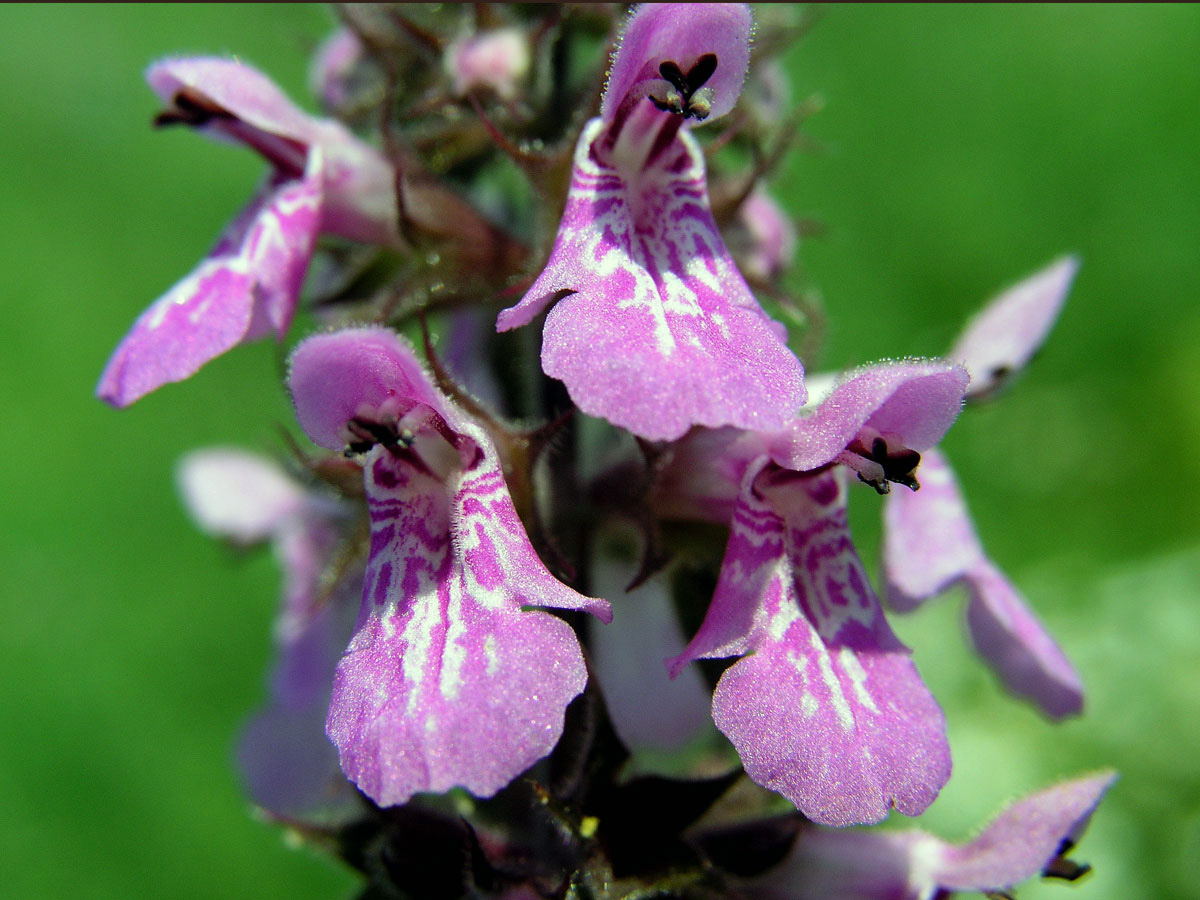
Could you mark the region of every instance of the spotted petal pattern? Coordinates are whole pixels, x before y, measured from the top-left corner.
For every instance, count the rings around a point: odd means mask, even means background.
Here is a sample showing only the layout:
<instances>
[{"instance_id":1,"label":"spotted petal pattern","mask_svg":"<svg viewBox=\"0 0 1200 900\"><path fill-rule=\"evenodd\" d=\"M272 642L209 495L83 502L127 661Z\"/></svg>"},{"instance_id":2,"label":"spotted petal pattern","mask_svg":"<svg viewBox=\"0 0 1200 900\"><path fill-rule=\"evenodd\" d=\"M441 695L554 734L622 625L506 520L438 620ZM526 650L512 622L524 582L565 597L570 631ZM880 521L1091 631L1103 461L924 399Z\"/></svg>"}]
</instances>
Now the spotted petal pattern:
<instances>
[{"instance_id":1,"label":"spotted petal pattern","mask_svg":"<svg viewBox=\"0 0 1200 900\"><path fill-rule=\"evenodd\" d=\"M878 821L893 807L913 816L927 808L951 773L942 713L920 679L906 649L890 630L851 542L846 520L844 484L833 471L805 476L779 470L762 458L748 468L740 490L716 594L702 627L685 652L671 663L675 670L692 659L748 654L724 673L713 696L713 719L735 746L751 779L784 795L812 820L834 826Z\"/></svg>"},{"instance_id":2,"label":"spotted petal pattern","mask_svg":"<svg viewBox=\"0 0 1200 900\"><path fill-rule=\"evenodd\" d=\"M651 170L634 183L619 171L604 144L604 121L597 119L587 125L577 148L569 196L556 243L546 268L519 305L501 312L497 327L504 331L524 324L557 299L545 322L541 364L546 374L564 381L574 401L583 410L653 440L677 439L692 425L763 430L782 427L804 401L801 365L781 340L778 329L757 304L724 245L709 208L702 155L693 137L682 131Z\"/></svg>"}]
</instances>

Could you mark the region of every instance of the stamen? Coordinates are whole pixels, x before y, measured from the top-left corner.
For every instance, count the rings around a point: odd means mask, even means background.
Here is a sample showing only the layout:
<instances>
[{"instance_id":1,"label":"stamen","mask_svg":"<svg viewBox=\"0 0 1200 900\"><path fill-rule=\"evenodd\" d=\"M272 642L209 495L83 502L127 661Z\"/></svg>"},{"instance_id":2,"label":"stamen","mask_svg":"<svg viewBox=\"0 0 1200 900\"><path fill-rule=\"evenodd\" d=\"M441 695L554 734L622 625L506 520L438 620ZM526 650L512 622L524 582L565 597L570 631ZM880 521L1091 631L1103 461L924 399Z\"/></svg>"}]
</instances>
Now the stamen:
<instances>
[{"instance_id":1,"label":"stamen","mask_svg":"<svg viewBox=\"0 0 1200 900\"><path fill-rule=\"evenodd\" d=\"M689 95L694 93L707 82L716 71L718 64L718 60L715 54L709 53L701 56L687 74L687 91Z\"/></svg>"},{"instance_id":2,"label":"stamen","mask_svg":"<svg viewBox=\"0 0 1200 900\"><path fill-rule=\"evenodd\" d=\"M651 90L647 95L658 109L677 115L702 121L708 117L712 108L713 90L702 88L717 69L718 61L716 54L709 53L700 57L687 73L682 72L678 64L670 59L659 64L659 74L670 85L669 89Z\"/></svg>"},{"instance_id":3,"label":"stamen","mask_svg":"<svg viewBox=\"0 0 1200 900\"><path fill-rule=\"evenodd\" d=\"M400 429L396 423L384 424L357 417L347 422L347 428L354 440L347 443L345 455L349 456L365 453L377 444L383 446L395 455L398 451L407 450L412 444L415 435L408 429Z\"/></svg>"},{"instance_id":4,"label":"stamen","mask_svg":"<svg viewBox=\"0 0 1200 900\"><path fill-rule=\"evenodd\" d=\"M192 127L202 127L215 119L222 120L234 119L233 115L227 110L188 88L184 88L176 93L172 99L173 107L157 114L153 121L156 128L180 124Z\"/></svg>"}]
</instances>

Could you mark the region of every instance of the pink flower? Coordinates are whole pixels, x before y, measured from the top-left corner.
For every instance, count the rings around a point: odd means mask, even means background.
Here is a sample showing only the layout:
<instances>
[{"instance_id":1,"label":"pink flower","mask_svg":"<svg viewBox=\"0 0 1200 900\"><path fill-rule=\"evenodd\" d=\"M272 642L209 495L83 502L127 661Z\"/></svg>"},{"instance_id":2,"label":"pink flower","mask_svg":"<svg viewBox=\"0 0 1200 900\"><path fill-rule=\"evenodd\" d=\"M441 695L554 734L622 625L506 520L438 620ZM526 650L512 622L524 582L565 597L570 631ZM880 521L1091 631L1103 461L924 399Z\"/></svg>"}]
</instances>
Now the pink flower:
<instances>
[{"instance_id":1,"label":"pink flower","mask_svg":"<svg viewBox=\"0 0 1200 900\"><path fill-rule=\"evenodd\" d=\"M97 395L114 406L126 406L166 383L184 380L209 361L241 343L273 333L282 337L290 324L317 235L328 233L363 242L394 243L397 239L392 169L383 157L335 121L311 117L296 108L268 78L250 66L231 60L201 57L169 59L151 66L146 75L151 86L170 107L157 118L160 124L187 124L220 140L248 146L264 157L273 168L251 201L225 230L205 260L144 312L111 357L97 388Z\"/></svg>"},{"instance_id":2,"label":"pink flower","mask_svg":"<svg viewBox=\"0 0 1200 900\"><path fill-rule=\"evenodd\" d=\"M771 871L745 883L744 895L749 900L931 900L951 892L1001 894L1038 874L1074 881L1088 870L1066 858L1081 837L1102 798L1117 776L1110 771L1057 784L1011 804L974 838L963 844L952 844L919 830L882 832L876 831L803 829L785 860Z\"/></svg>"},{"instance_id":3,"label":"pink flower","mask_svg":"<svg viewBox=\"0 0 1200 900\"><path fill-rule=\"evenodd\" d=\"M974 646L1010 691L1031 701L1054 719L1080 713L1083 703L1082 685L1076 671L1014 586L984 553L952 469L941 453L927 451L921 467L923 490L915 494L903 492L890 495L884 508L884 567L889 605L904 612L956 584L963 584L968 595L967 621ZM968 400L992 397L1027 364L1052 327L1077 269L1077 260L1066 257L995 298L968 326L949 355L963 362L971 373Z\"/></svg>"},{"instance_id":4,"label":"pink flower","mask_svg":"<svg viewBox=\"0 0 1200 900\"><path fill-rule=\"evenodd\" d=\"M542 366L547 375L563 380L574 402L583 410L654 441L679 438L693 425L764 430L785 426L805 399L802 366L784 343L783 327L769 319L755 300L721 238L710 209L702 152L687 130L692 123L727 114L739 95L749 59L750 15L745 6L726 4L645 4L630 17L611 70L600 116L586 124L576 149L569 194L556 241L544 271L519 303L501 313L497 325L503 331L524 325L550 306L543 333Z\"/></svg>"},{"instance_id":5,"label":"pink flower","mask_svg":"<svg viewBox=\"0 0 1200 900\"><path fill-rule=\"evenodd\" d=\"M556 580L537 557L512 504L496 449L487 433L435 389L406 343L385 328L361 328L312 337L300 344L291 359L290 386L300 422L311 438L323 446L363 453L364 481L371 521L371 544L357 629L337 669L327 726L346 775L381 806L403 803L415 793L462 786L479 795L491 795L552 749L562 730L565 707L584 687L587 674L576 636L567 623L532 606L586 610L607 621L611 616L607 602L580 595Z\"/></svg>"},{"instance_id":6,"label":"pink flower","mask_svg":"<svg viewBox=\"0 0 1200 900\"><path fill-rule=\"evenodd\" d=\"M894 480L913 487L921 451L937 443L958 414L968 377L960 366L916 362L875 365L852 373L786 429L764 434L695 432L682 442L665 475L676 496L672 508L715 520L723 516L733 493L731 530L715 594L702 626L684 652L668 662L673 673L697 658L743 657L723 673L713 696L713 720L734 744L751 779L782 794L815 822L838 825L881 821L893 806L909 816L919 814L931 803L951 773L943 714L922 682L908 652L889 627L851 539L846 519L846 469L882 491ZM693 439L711 456L698 467Z\"/></svg>"},{"instance_id":7,"label":"pink flower","mask_svg":"<svg viewBox=\"0 0 1200 900\"><path fill-rule=\"evenodd\" d=\"M273 813L294 816L340 815L359 806L339 770L336 753L322 733L336 664L352 631L355 608L348 595L361 585L361 569L342 574L334 584L324 582L350 519L349 509L330 497L305 487L268 459L237 449L210 448L190 453L180 461L177 472L183 503L201 530L244 546L269 541L284 575L284 589L275 631L278 657L271 678L270 702L246 724L238 745L238 760L252 801Z\"/></svg>"}]
</instances>

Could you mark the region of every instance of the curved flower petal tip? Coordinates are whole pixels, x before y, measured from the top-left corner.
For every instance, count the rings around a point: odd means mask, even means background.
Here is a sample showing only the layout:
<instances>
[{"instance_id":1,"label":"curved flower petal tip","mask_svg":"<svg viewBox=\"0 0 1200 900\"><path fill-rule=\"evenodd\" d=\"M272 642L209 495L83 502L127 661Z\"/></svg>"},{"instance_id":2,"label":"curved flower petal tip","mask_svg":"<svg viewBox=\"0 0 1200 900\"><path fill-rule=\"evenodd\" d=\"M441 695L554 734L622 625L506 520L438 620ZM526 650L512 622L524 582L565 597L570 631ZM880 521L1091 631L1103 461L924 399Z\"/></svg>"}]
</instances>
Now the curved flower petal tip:
<instances>
[{"instance_id":1,"label":"curved flower petal tip","mask_svg":"<svg viewBox=\"0 0 1200 900\"><path fill-rule=\"evenodd\" d=\"M556 299L545 323L541 363L546 374L562 380L579 408L653 441L680 438L693 425L767 430L782 427L804 402L803 369L752 296L721 238L709 207L701 152L690 135L680 134L658 164L662 178L627 181L601 146L604 124L597 119L585 128L576 152L572 182L557 240L545 270L519 304L500 313L498 328L503 331L525 324Z\"/></svg>"},{"instance_id":2,"label":"curved flower petal tip","mask_svg":"<svg viewBox=\"0 0 1200 900\"><path fill-rule=\"evenodd\" d=\"M998 815L975 839L961 845L951 844L920 830L893 832L812 829L803 832L782 864L744 885L745 896L757 900L920 900L958 891L1005 895L1010 888L1040 873L1073 881L1089 869L1066 858L1084 832L1092 814L1116 776L1110 771L1058 784L1014 803Z\"/></svg>"},{"instance_id":3,"label":"curved flower petal tip","mask_svg":"<svg viewBox=\"0 0 1200 900\"><path fill-rule=\"evenodd\" d=\"M968 573L965 582L970 599L967 611L967 619L973 643L977 651L991 666L1008 690L1031 701L1053 719L1080 714L1083 708L1083 689L1078 675L1057 644L1010 583L995 567L986 561Z\"/></svg>"},{"instance_id":4,"label":"curved flower petal tip","mask_svg":"<svg viewBox=\"0 0 1200 900\"><path fill-rule=\"evenodd\" d=\"M324 202L321 231L364 242L397 245L394 169L378 151L358 138L336 120L310 116L299 109L266 76L249 65L233 60L209 57L167 59L149 67L147 81L169 106L156 120L161 124L177 123L192 126L217 139L241 144L257 152L273 166L279 178L296 178L316 150L324 159L321 182Z\"/></svg>"},{"instance_id":5,"label":"curved flower petal tip","mask_svg":"<svg viewBox=\"0 0 1200 900\"><path fill-rule=\"evenodd\" d=\"M837 460L855 470L863 480L885 493L891 480L915 487L913 472L920 461L920 453L936 445L959 414L969 377L961 366L935 362L882 363L859 370L840 383L808 415L803 415L767 441L772 458L780 466L797 471L812 471Z\"/></svg>"},{"instance_id":6,"label":"curved flower petal tip","mask_svg":"<svg viewBox=\"0 0 1200 900\"><path fill-rule=\"evenodd\" d=\"M523 610L527 605L584 608L608 619L606 602L580 596L555 580L538 560L515 513L494 451L485 443L484 459L445 486L414 464L379 447L367 457L366 486L372 521L371 551L359 628L338 668L327 726L347 775L381 806L402 803L420 791L442 791L458 784L479 795L491 795L552 749L562 730L565 707L585 686L587 673L575 634L565 622L545 612Z\"/></svg>"},{"instance_id":7,"label":"curved flower petal tip","mask_svg":"<svg viewBox=\"0 0 1200 900\"><path fill-rule=\"evenodd\" d=\"M173 106L166 114L165 122L181 121L199 128L236 120L264 133L307 144L315 137L314 119L301 110L264 74L253 67L233 59L214 57L173 57L156 62L146 69L146 81L163 102Z\"/></svg>"},{"instance_id":8,"label":"curved flower petal tip","mask_svg":"<svg viewBox=\"0 0 1200 900\"><path fill-rule=\"evenodd\" d=\"M348 424L357 417L364 417L374 423L395 423L416 407L425 407L445 420L457 420L457 416L433 386L410 345L391 330L381 327L361 327L310 337L297 346L289 360L289 385L301 427L315 443L330 449L341 449L363 436L348 429Z\"/></svg>"},{"instance_id":9,"label":"curved flower petal tip","mask_svg":"<svg viewBox=\"0 0 1200 900\"><path fill-rule=\"evenodd\" d=\"M609 74L602 106L602 116L608 123L625 114L637 101L648 96L661 108L682 112L693 106L690 117L702 120L720 117L731 111L741 91L749 63L752 20L749 8L743 4L705 3L644 3L629 17Z\"/></svg>"},{"instance_id":10,"label":"curved flower petal tip","mask_svg":"<svg viewBox=\"0 0 1200 900\"><path fill-rule=\"evenodd\" d=\"M976 650L992 668L1008 690L1034 703L1053 719L1080 713L1084 699L1079 676L1019 593L986 556L977 537L952 470L938 451L927 451L920 467L922 488L918 493L896 492L889 496L884 507L884 566L889 602L895 609L910 610L932 596L962 582L969 595L967 621Z\"/></svg>"},{"instance_id":11,"label":"curved flower petal tip","mask_svg":"<svg viewBox=\"0 0 1200 900\"><path fill-rule=\"evenodd\" d=\"M713 698L713 719L735 746L751 779L788 797L810 819L824 824L843 825L881 821L893 806L909 816L922 812L934 799L951 772L943 714L920 679L908 653L889 628L850 539L846 521L844 483L833 473L802 477L770 467L765 457L748 468L739 496L716 594L702 627L685 652L672 663L676 670L688 660L750 653L723 673Z\"/></svg>"},{"instance_id":12,"label":"curved flower petal tip","mask_svg":"<svg viewBox=\"0 0 1200 900\"><path fill-rule=\"evenodd\" d=\"M206 259L145 311L112 355L97 387L97 396L114 406L125 407L164 384L187 379L206 363L241 343L274 332L281 337L290 324L319 229L322 206L320 154L312 154L304 179L267 185L226 230Z\"/></svg>"},{"instance_id":13,"label":"curved flower petal tip","mask_svg":"<svg viewBox=\"0 0 1200 900\"><path fill-rule=\"evenodd\" d=\"M206 448L188 454L180 460L176 472L180 492L190 515L201 529L211 535L230 538L240 543L251 543L267 539L301 514L306 502L304 489L273 462L258 455L234 448Z\"/></svg>"},{"instance_id":14,"label":"curved flower petal tip","mask_svg":"<svg viewBox=\"0 0 1200 900\"><path fill-rule=\"evenodd\" d=\"M999 295L971 320L948 355L952 359L962 361L971 373L972 380L967 397L983 397L998 391L1029 362L1046 338L1058 316L1080 264L1077 257L1068 255Z\"/></svg>"},{"instance_id":15,"label":"curved flower petal tip","mask_svg":"<svg viewBox=\"0 0 1200 900\"><path fill-rule=\"evenodd\" d=\"M948 890L981 891L1010 887L1039 873L1072 879L1067 870L1073 865L1062 859L1077 844L1102 798L1118 777L1110 770L1053 786L1016 802L999 814L978 837L964 845L945 847L938 882ZM1062 861L1067 866L1055 866Z\"/></svg>"}]
</instances>

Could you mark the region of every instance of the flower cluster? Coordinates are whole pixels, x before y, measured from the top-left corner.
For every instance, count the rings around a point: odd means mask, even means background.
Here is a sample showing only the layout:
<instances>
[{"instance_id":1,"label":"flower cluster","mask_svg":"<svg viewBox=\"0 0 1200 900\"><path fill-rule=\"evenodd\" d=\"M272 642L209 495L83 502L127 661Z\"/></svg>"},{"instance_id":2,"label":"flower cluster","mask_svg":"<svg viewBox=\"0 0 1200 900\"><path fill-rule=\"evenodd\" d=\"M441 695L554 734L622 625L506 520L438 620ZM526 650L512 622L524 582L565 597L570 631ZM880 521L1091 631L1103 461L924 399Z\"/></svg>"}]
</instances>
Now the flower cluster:
<instances>
[{"instance_id":1,"label":"flower cluster","mask_svg":"<svg viewBox=\"0 0 1200 900\"><path fill-rule=\"evenodd\" d=\"M265 181L201 263L140 316L107 365L97 395L123 407L246 341L288 332L302 301L325 326L291 350L287 381L299 426L318 450L295 447L283 462L228 448L196 452L179 465L182 497L202 529L240 544L271 542L285 576L270 705L246 726L238 754L253 801L366 873L370 896L871 898L1004 890L1035 874L1074 879L1085 869L1065 858L1113 778L1110 772L1066 782L1011 805L977 839L956 847L924 833L843 830L927 809L952 773L944 715L891 626L846 524L852 495L883 507L883 599L899 614L961 582L972 643L1003 684L1056 720L1082 711L1080 678L1012 584L982 550L950 466L936 448L965 405L994 395L1029 361L1052 327L1078 264L1067 257L994 299L943 358L886 361L843 372L809 374L755 294L768 298L810 346L821 331L818 307L785 286L797 230L766 193L764 179L796 124L772 56L803 24L773 16L756 26L746 5L648 4L623 17L606 7L351 9L313 62L313 88L331 117L307 115L247 63L215 58L166 58L146 73L165 107L156 119L251 148L269 163Z\"/></svg>"}]
</instances>

